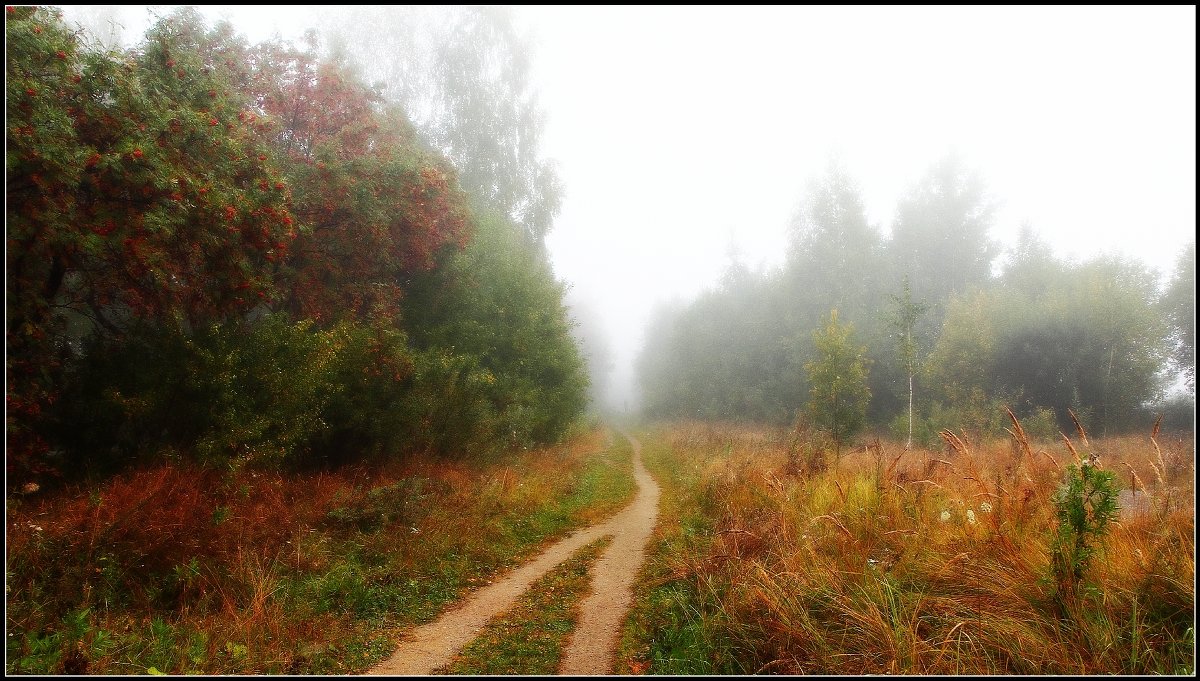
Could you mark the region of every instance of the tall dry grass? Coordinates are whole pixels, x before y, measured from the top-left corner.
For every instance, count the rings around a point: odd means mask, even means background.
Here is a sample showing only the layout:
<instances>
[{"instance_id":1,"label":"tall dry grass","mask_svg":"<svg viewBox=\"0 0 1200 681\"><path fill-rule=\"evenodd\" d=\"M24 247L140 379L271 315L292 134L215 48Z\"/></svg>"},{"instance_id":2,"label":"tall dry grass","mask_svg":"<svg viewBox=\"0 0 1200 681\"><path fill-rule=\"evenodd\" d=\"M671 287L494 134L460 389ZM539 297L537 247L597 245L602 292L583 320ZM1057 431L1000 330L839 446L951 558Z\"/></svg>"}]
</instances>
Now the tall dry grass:
<instances>
[{"instance_id":1,"label":"tall dry grass","mask_svg":"<svg viewBox=\"0 0 1200 681\"><path fill-rule=\"evenodd\" d=\"M144 673L151 667L166 673L339 673L358 670L388 653L397 630L430 618L464 592L536 551L546 540L618 509L633 493L628 447L611 443L607 434L597 429L562 446L505 455L489 461L448 461L418 456L386 464L301 474L248 470L222 473L173 464L133 471L102 483L12 497L6 505L8 673Z\"/></svg>"},{"instance_id":2,"label":"tall dry grass","mask_svg":"<svg viewBox=\"0 0 1200 681\"><path fill-rule=\"evenodd\" d=\"M651 587L678 579L698 601L690 606L710 646L707 654L726 661L718 671L786 673L1026 674L1173 673L1194 669L1194 449L1190 440L1134 436L1088 441L1082 428L1064 443L1031 443L1014 418L1009 440L974 443L961 434L943 432L944 449L904 451L902 444L874 441L839 458L820 446L807 448L793 432L693 423L661 428L649 437L654 468L665 480L685 480L676 471L692 471L689 484L664 491L685 514L703 515L711 542L694 542L692 555L671 554L674 568ZM1053 498L1068 464L1092 453L1128 487L1126 508L1106 538L1078 597L1064 600L1052 580L1050 559L1056 526Z\"/></svg>"}]
</instances>

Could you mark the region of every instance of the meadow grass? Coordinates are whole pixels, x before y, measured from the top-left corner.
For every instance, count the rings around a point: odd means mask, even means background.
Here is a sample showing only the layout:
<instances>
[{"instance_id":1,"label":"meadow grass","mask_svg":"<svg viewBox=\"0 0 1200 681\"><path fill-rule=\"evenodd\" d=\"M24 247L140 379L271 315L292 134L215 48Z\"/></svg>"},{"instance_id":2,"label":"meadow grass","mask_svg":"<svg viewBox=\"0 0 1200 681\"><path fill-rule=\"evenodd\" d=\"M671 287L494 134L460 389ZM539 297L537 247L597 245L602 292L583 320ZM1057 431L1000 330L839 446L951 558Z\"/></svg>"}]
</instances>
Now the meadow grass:
<instances>
[{"instance_id":1,"label":"meadow grass","mask_svg":"<svg viewBox=\"0 0 1200 681\"><path fill-rule=\"evenodd\" d=\"M596 429L561 446L504 455L488 461L415 457L381 466L302 474L244 470L224 473L170 464L134 471L99 484L12 497L6 502L7 673L238 673L323 674L361 671L390 654L398 631L429 620L469 590L530 557L550 540L615 512L634 496L629 443Z\"/></svg>"},{"instance_id":2,"label":"meadow grass","mask_svg":"<svg viewBox=\"0 0 1200 681\"><path fill-rule=\"evenodd\" d=\"M646 463L663 487L662 517L638 591L638 603L624 633L618 670L637 673L932 674L1190 674L1194 669L1194 451L1191 439L1128 436L1089 441L1030 443L1018 439L975 444L955 435L944 451L904 450L902 444L873 442L837 457L822 448L816 461L792 432L692 423L658 427L642 435ZM1109 529L1077 590L1064 592L1051 566L1057 524L1053 497L1074 457L1095 453L1123 486L1139 490Z\"/></svg>"}]
</instances>

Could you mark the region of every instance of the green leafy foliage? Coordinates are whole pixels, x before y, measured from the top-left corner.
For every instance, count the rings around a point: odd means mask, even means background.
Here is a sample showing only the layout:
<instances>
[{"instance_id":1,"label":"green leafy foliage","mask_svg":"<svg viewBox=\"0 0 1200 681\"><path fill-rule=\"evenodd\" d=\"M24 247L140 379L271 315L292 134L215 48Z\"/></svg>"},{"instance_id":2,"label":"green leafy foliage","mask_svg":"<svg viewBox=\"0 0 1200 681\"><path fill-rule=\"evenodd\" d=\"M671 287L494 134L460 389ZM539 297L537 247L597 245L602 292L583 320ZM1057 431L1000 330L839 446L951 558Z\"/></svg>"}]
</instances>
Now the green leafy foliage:
<instances>
[{"instance_id":1,"label":"green leafy foliage","mask_svg":"<svg viewBox=\"0 0 1200 681\"><path fill-rule=\"evenodd\" d=\"M181 9L156 23L136 47L125 52L100 52L84 48L54 9L7 9L8 333L8 469L25 477L66 472L105 474L164 456L191 458L210 465L330 465L421 450L453 455L556 440L570 428L586 403L586 380L562 305L563 291L541 255L506 218L486 219L479 245L464 254L474 222L450 161L422 145L404 110L386 103L343 62L320 60L313 40L303 49L277 40L251 47L225 23L211 29L194 9Z\"/></svg>"},{"instance_id":2,"label":"green leafy foliage","mask_svg":"<svg viewBox=\"0 0 1200 681\"><path fill-rule=\"evenodd\" d=\"M854 344L852 325L839 323L836 309L831 312L826 327L814 333L814 343L817 354L815 359L805 364L811 386L807 410L814 424L829 431L837 448L864 425L867 406L871 394L867 384L867 362L863 348Z\"/></svg>"},{"instance_id":3,"label":"green leafy foliage","mask_svg":"<svg viewBox=\"0 0 1200 681\"><path fill-rule=\"evenodd\" d=\"M171 452L190 455L206 463L256 462L303 463L313 456L329 457L335 450L330 443L333 435L350 438L354 444L378 445L383 436L374 422L363 422L389 406L386 399L390 385L400 386L413 369L402 338L383 328L373 329L346 323L325 331L316 331L310 321L291 323L282 314L263 318L250 330L233 325L211 325L187 334L150 329L127 336L120 342L96 341L74 373L63 411L61 440L75 469L108 472L132 462L148 462ZM364 456L369 447L354 456Z\"/></svg>"},{"instance_id":4,"label":"green leafy foliage","mask_svg":"<svg viewBox=\"0 0 1200 681\"><path fill-rule=\"evenodd\" d=\"M231 325L204 327L189 335L151 331L92 349L74 374L58 437L76 471L110 472L134 462L150 462L166 454L187 455L213 465L330 466L417 450L457 456L508 442L504 432L531 422L543 430L522 433L518 445L538 435L559 434L577 413L566 413L563 422L554 422L544 414L561 405L550 404L539 418L532 405L515 404L508 412L497 408L503 399L532 399L528 393L506 394L520 388L520 377L508 378L509 386L497 388L496 374L482 365L477 356L433 348L424 351L411 348L404 333L386 324L343 321L327 329L317 329L311 321L290 322L284 314L262 318L250 330ZM554 394L534 392L536 396L553 401Z\"/></svg>"},{"instance_id":5,"label":"green leafy foliage","mask_svg":"<svg viewBox=\"0 0 1200 681\"><path fill-rule=\"evenodd\" d=\"M504 218L492 213L477 220L475 240L462 252L450 254L442 266L412 280L409 299L413 304L403 323L419 349L453 348L459 359L428 366L430 372L439 373L453 392L445 402L448 411L439 412L440 426L434 429L445 438L457 431L465 440L445 446L467 446L472 430L481 438L499 439L521 447L559 440L587 406L587 379L585 363L570 333L570 322L562 302L565 288L555 280L549 265L528 248L517 228Z\"/></svg>"},{"instance_id":6,"label":"green leafy foliage","mask_svg":"<svg viewBox=\"0 0 1200 681\"><path fill-rule=\"evenodd\" d=\"M1053 498L1058 524L1053 550L1052 567L1057 584L1062 592L1073 594L1084 577L1092 558L1118 512L1117 496L1118 490L1114 473L1100 469L1097 461L1093 458L1077 466L1073 464L1068 467L1062 484Z\"/></svg>"}]
</instances>

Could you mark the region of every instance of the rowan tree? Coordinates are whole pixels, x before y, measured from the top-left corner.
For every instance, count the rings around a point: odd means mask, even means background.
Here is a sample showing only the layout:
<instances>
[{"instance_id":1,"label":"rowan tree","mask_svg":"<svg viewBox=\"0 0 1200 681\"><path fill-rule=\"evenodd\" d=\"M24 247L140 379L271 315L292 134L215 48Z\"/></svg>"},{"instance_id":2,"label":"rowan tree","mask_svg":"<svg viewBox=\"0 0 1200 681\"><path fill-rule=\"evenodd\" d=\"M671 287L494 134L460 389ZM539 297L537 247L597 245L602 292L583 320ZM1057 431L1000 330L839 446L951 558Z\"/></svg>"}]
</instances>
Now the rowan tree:
<instances>
[{"instance_id":1,"label":"rowan tree","mask_svg":"<svg viewBox=\"0 0 1200 681\"><path fill-rule=\"evenodd\" d=\"M462 248L468 239L466 200L448 163L420 149L410 122L399 108L386 104L345 65L319 61L312 46L305 50L273 43L259 50L264 69L274 68L273 86L262 93L263 110L283 125L274 141L286 162L295 197L295 211L301 226L289 265L292 282L287 305L295 316L324 320L343 316L360 317L370 314L397 317L405 283L413 273L434 267L437 250L447 246Z\"/></svg>"},{"instance_id":2,"label":"rowan tree","mask_svg":"<svg viewBox=\"0 0 1200 681\"><path fill-rule=\"evenodd\" d=\"M65 28L56 9L11 8L7 11L6 132L8 360L10 445L18 451L12 460L24 460L45 447L34 438L20 445L39 413L55 399L61 379L53 374L74 351L81 336L96 332L116 337L136 323L166 324L187 328L194 324L236 317L276 295L275 267L295 235L286 186L264 142L268 123L255 114L218 65L208 64L187 40L194 32L186 20L164 21L151 30L140 49L126 54L81 51L77 36Z\"/></svg>"}]
</instances>

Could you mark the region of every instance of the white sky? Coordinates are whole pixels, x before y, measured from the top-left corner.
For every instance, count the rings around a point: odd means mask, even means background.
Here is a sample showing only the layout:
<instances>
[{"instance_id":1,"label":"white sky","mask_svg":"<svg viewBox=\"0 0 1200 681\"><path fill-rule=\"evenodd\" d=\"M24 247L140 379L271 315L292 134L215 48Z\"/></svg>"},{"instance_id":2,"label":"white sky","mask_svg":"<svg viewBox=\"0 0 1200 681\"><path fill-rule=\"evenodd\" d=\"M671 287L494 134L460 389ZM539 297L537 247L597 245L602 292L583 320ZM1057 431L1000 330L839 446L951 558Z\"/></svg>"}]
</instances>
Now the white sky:
<instances>
[{"instance_id":1,"label":"white sky","mask_svg":"<svg viewBox=\"0 0 1200 681\"><path fill-rule=\"evenodd\" d=\"M519 7L516 21L535 38L534 78L546 116L543 153L557 161L566 192L562 213L547 241L557 273L598 310L611 337L619 384L629 385L643 327L656 303L674 297L685 299L716 283L733 242L749 265L781 263L786 227L806 184L836 155L861 186L871 221L887 231L897 201L937 158L954 148L1002 203L992 236L1009 245L1026 219L1061 258L1084 259L1103 252L1127 254L1168 273L1179 250L1196 239L1196 7L705 7ZM277 33L293 38L312 25L312 7L202 7L207 16L228 18L253 42ZM118 7L130 41L147 25L145 8Z\"/></svg>"}]
</instances>

